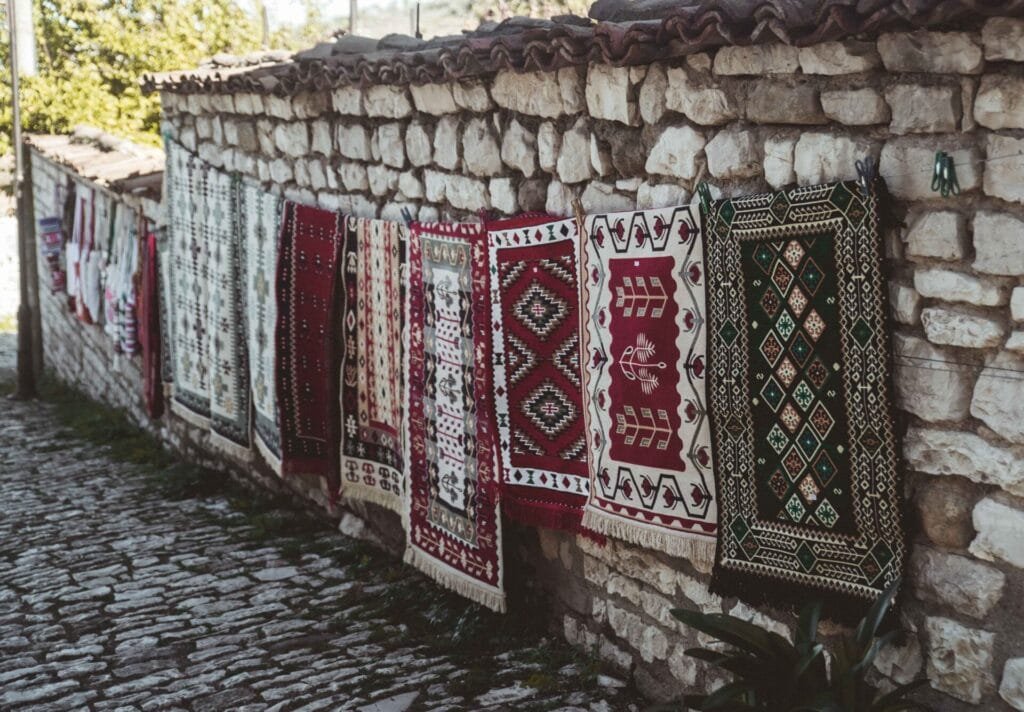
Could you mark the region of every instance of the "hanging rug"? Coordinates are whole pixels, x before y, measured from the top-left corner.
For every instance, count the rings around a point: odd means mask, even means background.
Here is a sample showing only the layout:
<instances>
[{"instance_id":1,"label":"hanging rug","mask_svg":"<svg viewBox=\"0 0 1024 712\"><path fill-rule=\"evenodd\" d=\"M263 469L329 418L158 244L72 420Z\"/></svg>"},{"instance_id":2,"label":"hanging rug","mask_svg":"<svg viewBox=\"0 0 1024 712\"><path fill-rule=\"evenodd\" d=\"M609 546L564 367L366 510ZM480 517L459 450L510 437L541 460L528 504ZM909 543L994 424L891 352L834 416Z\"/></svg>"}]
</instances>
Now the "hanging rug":
<instances>
[{"instance_id":1,"label":"hanging rug","mask_svg":"<svg viewBox=\"0 0 1024 712\"><path fill-rule=\"evenodd\" d=\"M245 321L249 359L249 388L252 401L252 440L263 458L277 474L281 474L281 439L277 408L275 374L275 327L277 323L277 307L275 287L279 233L281 222L281 199L261 189L257 182L243 177L240 184L238 212L244 248Z\"/></svg>"},{"instance_id":2,"label":"hanging rug","mask_svg":"<svg viewBox=\"0 0 1024 712\"><path fill-rule=\"evenodd\" d=\"M497 439L491 416L491 316L486 235L480 224L413 223L410 228L409 257L407 376L407 456L409 476L406 517L407 545L405 559L445 586L494 610L505 610L505 596L502 580L500 517L497 499Z\"/></svg>"},{"instance_id":3,"label":"hanging rug","mask_svg":"<svg viewBox=\"0 0 1024 712\"><path fill-rule=\"evenodd\" d=\"M276 374L281 443L282 474L319 475L327 478L331 492L337 492L339 411L335 311L338 260L343 234L340 214L285 201L279 248L277 286Z\"/></svg>"},{"instance_id":4,"label":"hanging rug","mask_svg":"<svg viewBox=\"0 0 1024 712\"><path fill-rule=\"evenodd\" d=\"M892 405L890 350L876 195L866 193L853 181L721 201L714 204L708 217L709 409L713 425L722 528L712 587L721 593L739 595L754 602L797 603L813 595L836 604L831 613L853 619L902 572L905 559L900 497L902 491Z\"/></svg>"},{"instance_id":5,"label":"hanging rug","mask_svg":"<svg viewBox=\"0 0 1024 712\"><path fill-rule=\"evenodd\" d=\"M504 516L528 525L579 532L589 491L579 357L579 294L576 263L579 232L576 219L561 220L545 215L525 216L487 224L493 332L494 403L501 463L501 499Z\"/></svg>"},{"instance_id":6,"label":"hanging rug","mask_svg":"<svg viewBox=\"0 0 1024 712\"><path fill-rule=\"evenodd\" d=\"M340 374L342 424L340 463L341 492L345 497L374 503L400 513L404 488L403 459L402 313L404 297L402 281L407 235L405 223L350 217L346 219L342 259L342 293L343 344Z\"/></svg>"},{"instance_id":7,"label":"hanging rug","mask_svg":"<svg viewBox=\"0 0 1024 712\"><path fill-rule=\"evenodd\" d=\"M583 523L589 529L640 545L706 563L713 560L717 525L717 499L714 486L709 426L706 414L704 276L700 215L694 205L654 210L587 216L580 251L583 394L588 456L593 481Z\"/></svg>"}]
</instances>

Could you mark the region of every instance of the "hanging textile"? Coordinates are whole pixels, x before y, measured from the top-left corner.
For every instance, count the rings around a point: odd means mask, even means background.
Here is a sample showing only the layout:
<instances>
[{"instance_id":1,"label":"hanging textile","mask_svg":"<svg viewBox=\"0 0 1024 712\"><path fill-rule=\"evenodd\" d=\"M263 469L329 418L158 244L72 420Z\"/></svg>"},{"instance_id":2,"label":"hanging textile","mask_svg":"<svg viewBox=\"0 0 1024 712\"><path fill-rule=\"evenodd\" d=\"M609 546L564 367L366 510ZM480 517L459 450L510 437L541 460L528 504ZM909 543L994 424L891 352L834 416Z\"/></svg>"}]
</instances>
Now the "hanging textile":
<instances>
[{"instance_id":1,"label":"hanging textile","mask_svg":"<svg viewBox=\"0 0 1024 712\"><path fill-rule=\"evenodd\" d=\"M710 563L713 558L717 525L717 509L705 399L704 276L700 219L696 207L682 207L587 216L580 251L583 396L592 486L583 525L598 532L675 555Z\"/></svg>"},{"instance_id":2,"label":"hanging textile","mask_svg":"<svg viewBox=\"0 0 1024 712\"><path fill-rule=\"evenodd\" d=\"M257 450L276 473L281 474L281 439L277 408L275 373L275 328L278 316L275 288L279 234L281 221L281 199L263 190L255 181L243 179L240 187L238 214L240 218L245 259L246 314L247 338L250 366L250 389L253 407L252 435Z\"/></svg>"},{"instance_id":3,"label":"hanging textile","mask_svg":"<svg viewBox=\"0 0 1024 712\"><path fill-rule=\"evenodd\" d=\"M134 279L138 265L138 217L135 211L121 204L114 203L113 208L112 235L104 272L104 329L115 343L115 351L131 356L138 352L137 333L137 324L135 316L135 288Z\"/></svg>"},{"instance_id":4,"label":"hanging textile","mask_svg":"<svg viewBox=\"0 0 1024 712\"><path fill-rule=\"evenodd\" d=\"M402 311L404 295L402 276L406 253L407 230L404 223L348 217L346 221L342 260L342 303L343 343L340 375L342 424L341 435L341 492L345 497L372 502L397 512L401 512L404 487L402 431L403 427L402 376Z\"/></svg>"},{"instance_id":5,"label":"hanging textile","mask_svg":"<svg viewBox=\"0 0 1024 712\"><path fill-rule=\"evenodd\" d=\"M172 387L171 409L174 413L195 425L208 426L210 417L210 351L209 284L210 247L203 232L203 217L206 212L207 194L206 175L199 160L177 144L167 140L165 181L167 194L169 257L166 298L168 302L169 346Z\"/></svg>"},{"instance_id":6,"label":"hanging textile","mask_svg":"<svg viewBox=\"0 0 1024 712\"><path fill-rule=\"evenodd\" d=\"M492 311L495 408L501 460L501 498L503 514L524 524L579 532L589 490L579 357L579 294L577 274L578 225L576 219L560 220L546 216L525 216L487 224Z\"/></svg>"},{"instance_id":7,"label":"hanging textile","mask_svg":"<svg viewBox=\"0 0 1024 712\"><path fill-rule=\"evenodd\" d=\"M104 280L110 248L114 203L112 198L102 190L92 190L92 228L91 241L82 259L82 273L81 295L90 323L102 325L106 331L107 326L104 299Z\"/></svg>"},{"instance_id":8,"label":"hanging textile","mask_svg":"<svg viewBox=\"0 0 1024 712\"><path fill-rule=\"evenodd\" d=\"M95 300L85 298L85 293L93 283L89 272L91 255L93 247L94 209L94 191L84 184L75 183L75 201L73 226L71 239L68 244L67 256L68 262L68 293L73 303L73 307L78 319L86 323L93 323L93 316L87 305Z\"/></svg>"},{"instance_id":9,"label":"hanging textile","mask_svg":"<svg viewBox=\"0 0 1024 712\"><path fill-rule=\"evenodd\" d=\"M56 217L38 219L38 229L40 257L50 277L50 289L53 294L66 290L66 274L63 262L64 242L64 236L61 218Z\"/></svg>"},{"instance_id":10,"label":"hanging textile","mask_svg":"<svg viewBox=\"0 0 1024 712\"><path fill-rule=\"evenodd\" d=\"M340 214L285 201L279 245L277 288L276 372L279 420L281 427L282 473L287 474L313 474L327 477L332 495L337 492L340 417L335 322L336 283L342 235Z\"/></svg>"},{"instance_id":11,"label":"hanging textile","mask_svg":"<svg viewBox=\"0 0 1024 712\"><path fill-rule=\"evenodd\" d=\"M209 302L208 317L211 330L209 334L210 401L212 445L237 458L247 458L250 453L250 409L247 336L245 329L245 291L242 279L242 235L237 215L238 199L238 180L228 173L206 166L204 198L200 214L202 240L208 250Z\"/></svg>"},{"instance_id":12,"label":"hanging textile","mask_svg":"<svg viewBox=\"0 0 1024 712\"><path fill-rule=\"evenodd\" d=\"M713 586L717 591L775 604L821 597L839 604L830 614L856 619L874 597L902 573L906 553L901 520L901 481L893 420L889 339L876 198L849 182L715 202L708 218L709 408L713 424L722 526Z\"/></svg>"},{"instance_id":13,"label":"hanging textile","mask_svg":"<svg viewBox=\"0 0 1024 712\"><path fill-rule=\"evenodd\" d=\"M408 417L407 454L409 476L406 517L407 545L405 559L449 588L490 608L504 611L505 601L502 579L500 521L497 497L497 441L491 417L491 317L486 236L480 224L412 223L409 241L409 287L407 293L408 343L406 359Z\"/></svg>"},{"instance_id":14,"label":"hanging textile","mask_svg":"<svg viewBox=\"0 0 1024 712\"><path fill-rule=\"evenodd\" d=\"M161 372L161 331L159 283L158 246L156 235L152 232L147 232L141 243L140 251L141 265L138 293L138 333L142 358L143 394L147 412L150 417L155 419L163 416L164 406Z\"/></svg>"}]
</instances>

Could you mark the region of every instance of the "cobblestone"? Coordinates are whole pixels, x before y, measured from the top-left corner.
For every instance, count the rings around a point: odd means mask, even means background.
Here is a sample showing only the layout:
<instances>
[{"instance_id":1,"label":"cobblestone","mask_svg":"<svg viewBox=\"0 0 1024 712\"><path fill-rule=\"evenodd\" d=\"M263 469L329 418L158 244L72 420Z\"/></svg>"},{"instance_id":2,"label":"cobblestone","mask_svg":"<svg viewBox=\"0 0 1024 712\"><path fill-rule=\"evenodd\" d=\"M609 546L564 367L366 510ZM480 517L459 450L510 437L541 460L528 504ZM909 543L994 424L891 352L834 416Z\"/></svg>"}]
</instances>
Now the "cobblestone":
<instances>
[{"instance_id":1,"label":"cobblestone","mask_svg":"<svg viewBox=\"0 0 1024 712\"><path fill-rule=\"evenodd\" d=\"M485 612L441 590L395 559L313 522L300 531L288 524L288 506L272 502L259 510L237 502L239 489L203 482L191 492L172 484L181 467L126 463L105 448L66 429L50 402L3 402L0 415L0 709L362 710L378 711L543 709L636 710L632 689L597 685L597 664L541 633L525 635L513 632L528 625ZM14 340L0 335L0 381L11 382L5 359Z\"/></svg>"}]
</instances>

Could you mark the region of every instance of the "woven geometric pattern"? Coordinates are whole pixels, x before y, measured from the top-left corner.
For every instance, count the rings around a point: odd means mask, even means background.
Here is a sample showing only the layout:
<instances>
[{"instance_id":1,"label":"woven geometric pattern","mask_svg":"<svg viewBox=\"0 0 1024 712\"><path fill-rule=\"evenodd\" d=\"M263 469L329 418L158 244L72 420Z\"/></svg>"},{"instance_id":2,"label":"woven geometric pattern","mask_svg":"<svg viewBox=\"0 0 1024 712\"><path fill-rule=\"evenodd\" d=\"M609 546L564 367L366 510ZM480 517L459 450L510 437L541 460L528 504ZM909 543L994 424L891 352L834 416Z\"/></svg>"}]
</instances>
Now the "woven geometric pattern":
<instances>
[{"instance_id":1,"label":"woven geometric pattern","mask_svg":"<svg viewBox=\"0 0 1024 712\"><path fill-rule=\"evenodd\" d=\"M281 201L279 197L266 192L254 181L243 179L240 186L238 214L244 243L247 341L250 361L250 390L253 408L253 439L262 456L275 471L280 473L281 459L280 429L277 410L276 386L274 373L275 351L274 329L277 322L277 307L275 289L275 279L281 218Z\"/></svg>"},{"instance_id":2,"label":"woven geometric pattern","mask_svg":"<svg viewBox=\"0 0 1024 712\"><path fill-rule=\"evenodd\" d=\"M285 201L284 206L278 256L276 354L277 401L281 434L282 473L326 476L332 494L337 492L339 413L335 304L338 266L343 228L340 214Z\"/></svg>"},{"instance_id":3,"label":"woven geometric pattern","mask_svg":"<svg viewBox=\"0 0 1024 712\"><path fill-rule=\"evenodd\" d=\"M710 439L705 403L704 267L699 213L692 206L637 212L587 216L580 251L584 404L592 485L583 525L599 532L670 553L711 562L718 519L712 471Z\"/></svg>"},{"instance_id":4,"label":"woven geometric pattern","mask_svg":"<svg viewBox=\"0 0 1024 712\"><path fill-rule=\"evenodd\" d=\"M494 609L504 610L497 472L497 439L492 418L491 314L486 236L480 224L413 223L410 229L409 256L407 378L407 460L409 469L406 560L457 592Z\"/></svg>"},{"instance_id":5,"label":"woven geometric pattern","mask_svg":"<svg viewBox=\"0 0 1024 712\"><path fill-rule=\"evenodd\" d=\"M809 591L839 600L870 601L902 572L905 554L900 508L901 488L893 423L888 338L875 196L848 182L716 202L708 219L709 401L714 433L722 528L714 583L719 590L748 597L798 600Z\"/></svg>"},{"instance_id":6,"label":"woven geometric pattern","mask_svg":"<svg viewBox=\"0 0 1024 712\"><path fill-rule=\"evenodd\" d=\"M495 403L501 458L502 511L509 517L526 524L579 532L589 487L586 458L579 358L579 296L577 280L576 253L579 236L576 220L555 220L546 216L527 216L487 224L491 274L497 277L491 282Z\"/></svg>"},{"instance_id":7,"label":"woven geometric pattern","mask_svg":"<svg viewBox=\"0 0 1024 712\"><path fill-rule=\"evenodd\" d=\"M403 394L402 367L402 310L404 295L402 277L408 231L403 223L349 217L346 221L342 260L342 299L343 341L341 375L341 492L346 497L375 503L397 512L401 511L404 479L402 448Z\"/></svg>"}]
</instances>

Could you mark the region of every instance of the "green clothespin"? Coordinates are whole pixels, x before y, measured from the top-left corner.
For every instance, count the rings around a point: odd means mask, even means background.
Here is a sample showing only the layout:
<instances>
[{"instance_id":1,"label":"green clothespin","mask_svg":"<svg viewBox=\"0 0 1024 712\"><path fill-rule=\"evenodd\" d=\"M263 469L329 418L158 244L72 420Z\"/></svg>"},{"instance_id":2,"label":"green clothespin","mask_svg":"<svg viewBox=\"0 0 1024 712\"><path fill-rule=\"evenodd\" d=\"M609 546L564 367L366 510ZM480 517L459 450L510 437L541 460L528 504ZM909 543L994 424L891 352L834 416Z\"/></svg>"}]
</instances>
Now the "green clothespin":
<instances>
[{"instance_id":1,"label":"green clothespin","mask_svg":"<svg viewBox=\"0 0 1024 712\"><path fill-rule=\"evenodd\" d=\"M705 181L701 181L697 186L697 190L701 205L701 207L705 214L709 214L712 200L709 186Z\"/></svg>"},{"instance_id":2,"label":"green clothespin","mask_svg":"<svg viewBox=\"0 0 1024 712\"><path fill-rule=\"evenodd\" d=\"M960 187L957 179L953 157L943 151L938 151L935 155L935 161L933 169L933 176L930 190L938 192L944 197L948 197L951 195L959 195L960 191Z\"/></svg>"}]
</instances>

